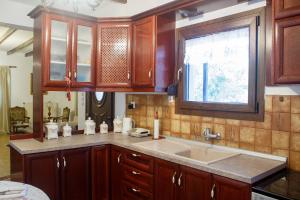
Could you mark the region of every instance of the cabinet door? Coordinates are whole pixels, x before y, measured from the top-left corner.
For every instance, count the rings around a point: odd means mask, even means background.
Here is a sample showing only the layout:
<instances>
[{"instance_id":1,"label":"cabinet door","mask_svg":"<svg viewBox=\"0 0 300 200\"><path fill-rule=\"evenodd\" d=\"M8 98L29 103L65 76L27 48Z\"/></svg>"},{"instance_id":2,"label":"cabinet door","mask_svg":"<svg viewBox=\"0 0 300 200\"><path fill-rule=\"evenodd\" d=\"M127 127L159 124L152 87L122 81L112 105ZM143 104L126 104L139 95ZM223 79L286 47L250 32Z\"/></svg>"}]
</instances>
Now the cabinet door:
<instances>
[{"instance_id":1,"label":"cabinet door","mask_svg":"<svg viewBox=\"0 0 300 200\"><path fill-rule=\"evenodd\" d=\"M251 188L249 184L244 183L216 175L213 175L212 197L212 199L221 200L235 199L242 200L250 200L251 198Z\"/></svg>"},{"instance_id":2,"label":"cabinet door","mask_svg":"<svg viewBox=\"0 0 300 200\"><path fill-rule=\"evenodd\" d=\"M300 50L300 16L294 17L275 21L275 38L273 52L274 50L274 84L295 84L300 83L300 58L299 54Z\"/></svg>"},{"instance_id":3,"label":"cabinet door","mask_svg":"<svg viewBox=\"0 0 300 200\"><path fill-rule=\"evenodd\" d=\"M123 154L121 150L117 148L112 147L111 152L111 199L114 200L119 200L123 199L121 195L121 190L122 172L122 158Z\"/></svg>"},{"instance_id":4,"label":"cabinet door","mask_svg":"<svg viewBox=\"0 0 300 200\"><path fill-rule=\"evenodd\" d=\"M44 73L43 71L44 76L43 80L44 86L51 87L62 87L66 86L66 77L69 77L71 70L71 64L72 32L72 20L68 18L55 15L46 15L46 22L45 47L46 48L42 50L45 51L44 66Z\"/></svg>"},{"instance_id":5,"label":"cabinet door","mask_svg":"<svg viewBox=\"0 0 300 200\"><path fill-rule=\"evenodd\" d=\"M79 149L66 150L61 152L61 156L62 168L61 173L62 181L61 179L62 199L65 200L86 200L90 199L90 160L90 155L89 148L81 148Z\"/></svg>"},{"instance_id":6,"label":"cabinet door","mask_svg":"<svg viewBox=\"0 0 300 200\"><path fill-rule=\"evenodd\" d=\"M97 87L131 87L131 35L132 29L130 23L103 23L98 25L98 47L97 70Z\"/></svg>"},{"instance_id":7,"label":"cabinet door","mask_svg":"<svg viewBox=\"0 0 300 200\"><path fill-rule=\"evenodd\" d=\"M180 174L178 178L177 182L179 189L180 195L180 199L189 200L195 200L199 199L204 200L210 200L211 198L210 194L212 183L212 178L210 173L205 172L187 167L182 166L180 167L181 171Z\"/></svg>"},{"instance_id":8,"label":"cabinet door","mask_svg":"<svg viewBox=\"0 0 300 200\"><path fill-rule=\"evenodd\" d=\"M92 192L93 200L109 200L109 180L110 176L109 172L110 166L109 167L110 159L110 151L109 146L98 146L92 148Z\"/></svg>"},{"instance_id":9,"label":"cabinet door","mask_svg":"<svg viewBox=\"0 0 300 200\"><path fill-rule=\"evenodd\" d=\"M48 152L46 153L42 153L26 155L24 157L24 179L25 183L30 184L42 190L48 195L50 199L54 200L58 200L60 192L59 187L59 171L61 164L59 160L59 156L58 152Z\"/></svg>"},{"instance_id":10,"label":"cabinet door","mask_svg":"<svg viewBox=\"0 0 300 200\"><path fill-rule=\"evenodd\" d=\"M178 165L170 162L157 159L155 162L155 175L154 173L155 179L155 199L158 200L175 200L177 195L177 179L179 175L179 169Z\"/></svg>"},{"instance_id":11,"label":"cabinet door","mask_svg":"<svg viewBox=\"0 0 300 200\"><path fill-rule=\"evenodd\" d=\"M275 12L275 19L279 19L281 18L288 17L298 15L300 14L300 1L298 0L273 0L273 4Z\"/></svg>"},{"instance_id":12,"label":"cabinet door","mask_svg":"<svg viewBox=\"0 0 300 200\"><path fill-rule=\"evenodd\" d=\"M133 57L133 85L137 87L154 87L155 75L155 67L154 69L155 61L155 46L156 41L155 37L156 29L156 19L154 15L153 17L149 17L138 21L134 23L133 28L133 45L134 43L133 50L134 48Z\"/></svg>"},{"instance_id":13,"label":"cabinet door","mask_svg":"<svg viewBox=\"0 0 300 200\"><path fill-rule=\"evenodd\" d=\"M72 73L71 78L73 82L73 86L78 87L83 87L94 86L95 80L96 53L96 24L91 22L80 20L74 20L74 24L73 29L74 35L72 53Z\"/></svg>"}]
</instances>

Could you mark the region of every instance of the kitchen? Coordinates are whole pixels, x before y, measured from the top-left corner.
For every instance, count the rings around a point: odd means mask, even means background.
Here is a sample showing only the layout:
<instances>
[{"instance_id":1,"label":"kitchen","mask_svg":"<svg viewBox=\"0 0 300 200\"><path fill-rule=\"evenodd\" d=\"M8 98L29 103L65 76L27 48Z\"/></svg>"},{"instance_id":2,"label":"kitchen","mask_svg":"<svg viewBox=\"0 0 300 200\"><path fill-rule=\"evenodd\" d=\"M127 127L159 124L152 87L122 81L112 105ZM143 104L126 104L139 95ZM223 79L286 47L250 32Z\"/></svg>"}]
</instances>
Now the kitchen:
<instances>
[{"instance_id":1,"label":"kitchen","mask_svg":"<svg viewBox=\"0 0 300 200\"><path fill-rule=\"evenodd\" d=\"M299 61L299 1L291 0L266 1L260 0L246 1L234 0L222 1L192 0L147 2L138 9L140 2L107 2L89 1L71 5L54 1L26 4L26 13L23 17L33 22L33 130L31 134L13 136L10 141L11 181L22 182L41 191L46 195L45 199L239 199L299 199L300 141L300 132ZM75 130L67 124L58 132L58 125L52 118L45 122L45 92L55 92L64 93L66 100L72 100L77 92L86 95L85 113L76 112L79 120ZM82 7L87 3L94 11Z\"/></svg>"}]
</instances>

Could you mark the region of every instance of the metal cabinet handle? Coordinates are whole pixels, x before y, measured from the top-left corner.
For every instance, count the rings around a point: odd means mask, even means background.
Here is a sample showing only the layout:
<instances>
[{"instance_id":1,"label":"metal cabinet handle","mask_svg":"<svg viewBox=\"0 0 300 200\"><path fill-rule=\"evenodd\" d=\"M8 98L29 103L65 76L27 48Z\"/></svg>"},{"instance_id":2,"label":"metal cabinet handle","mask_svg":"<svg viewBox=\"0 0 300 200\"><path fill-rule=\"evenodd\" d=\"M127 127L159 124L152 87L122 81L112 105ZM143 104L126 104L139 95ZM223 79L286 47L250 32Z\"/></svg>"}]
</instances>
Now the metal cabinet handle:
<instances>
[{"instance_id":1,"label":"metal cabinet handle","mask_svg":"<svg viewBox=\"0 0 300 200\"><path fill-rule=\"evenodd\" d=\"M150 69L148 75L151 80L152 77L152 69Z\"/></svg>"},{"instance_id":2,"label":"metal cabinet handle","mask_svg":"<svg viewBox=\"0 0 300 200\"><path fill-rule=\"evenodd\" d=\"M130 154L134 157L139 157L142 156L134 153Z\"/></svg>"},{"instance_id":3,"label":"metal cabinet handle","mask_svg":"<svg viewBox=\"0 0 300 200\"><path fill-rule=\"evenodd\" d=\"M117 158L117 162L120 163L121 162L121 158L122 154L119 154Z\"/></svg>"},{"instance_id":4,"label":"metal cabinet handle","mask_svg":"<svg viewBox=\"0 0 300 200\"><path fill-rule=\"evenodd\" d=\"M72 74L70 70L69 73L69 78L71 79Z\"/></svg>"},{"instance_id":5,"label":"metal cabinet handle","mask_svg":"<svg viewBox=\"0 0 300 200\"><path fill-rule=\"evenodd\" d=\"M63 157L63 161L64 169L66 166L66 161L65 157Z\"/></svg>"},{"instance_id":6,"label":"metal cabinet handle","mask_svg":"<svg viewBox=\"0 0 300 200\"><path fill-rule=\"evenodd\" d=\"M77 72L74 72L74 77L76 80L77 76Z\"/></svg>"},{"instance_id":7,"label":"metal cabinet handle","mask_svg":"<svg viewBox=\"0 0 300 200\"><path fill-rule=\"evenodd\" d=\"M211 190L211 199L214 199L215 195L215 192L214 192L216 185L214 183Z\"/></svg>"},{"instance_id":8,"label":"metal cabinet handle","mask_svg":"<svg viewBox=\"0 0 300 200\"><path fill-rule=\"evenodd\" d=\"M178 186L181 186L181 183L182 173L181 173L178 179Z\"/></svg>"},{"instance_id":9,"label":"metal cabinet handle","mask_svg":"<svg viewBox=\"0 0 300 200\"><path fill-rule=\"evenodd\" d=\"M131 188L132 191L138 193L140 192L140 190L133 188Z\"/></svg>"},{"instance_id":10,"label":"metal cabinet handle","mask_svg":"<svg viewBox=\"0 0 300 200\"><path fill-rule=\"evenodd\" d=\"M60 163L58 158L56 158L57 160L57 168L60 168Z\"/></svg>"},{"instance_id":11,"label":"metal cabinet handle","mask_svg":"<svg viewBox=\"0 0 300 200\"><path fill-rule=\"evenodd\" d=\"M127 77L129 81L131 79L131 75L129 71L127 75L129 77Z\"/></svg>"},{"instance_id":12,"label":"metal cabinet handle","mask_svg":"<svg viewBox=\"0 0 300 200\"><path fill-rule=\"evenodd\" d=\"M136 175L140 175L141 173L134 171L132 171L132 174Z\"/></svg>"},{"instance_id":13,"label":"metal cabinet handle","mask_svg":"<svg viewBox=\"0 0 300 200\"><path fill-rule=\"evenodd\" d=\"M180 67L177 72L177 80L179 81L180 80L180 76L183 70L183 69L184 68Z\"/></svg>"},{"instance_id":14,"label":"metal cabinet handle","mask_svg":"<svg viewBox=\"0 0 300 200\"><path fill-rule=\"evenodd\" d=\"M177 172L175 171L172 177L172 183L175 184L175 183L176 179L175 181Z\"/></svg>"}]
</instances>

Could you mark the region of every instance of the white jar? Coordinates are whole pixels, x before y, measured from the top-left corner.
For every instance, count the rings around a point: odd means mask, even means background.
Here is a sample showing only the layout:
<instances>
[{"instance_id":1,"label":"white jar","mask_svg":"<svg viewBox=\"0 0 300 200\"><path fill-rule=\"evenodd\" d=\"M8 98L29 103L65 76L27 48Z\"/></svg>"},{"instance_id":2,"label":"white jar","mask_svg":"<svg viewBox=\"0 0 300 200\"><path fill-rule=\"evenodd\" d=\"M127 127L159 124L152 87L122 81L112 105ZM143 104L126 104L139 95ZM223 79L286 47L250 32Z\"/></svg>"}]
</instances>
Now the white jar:
<instances>
[{"instance_id":1,"label":"white jar","mask_svg":"<svg viewBox=\"0 0 300 200\"><path fill-rule=\"evenodd\" d=\"M50 120L50 122L45 124L46 130L46 139L57 139L58 137L58 124L54 122L52 121L54 120Z\"/></svg>"},{"instance_id":2,"label":"white jar","mask_svg":"<svg viewBox=\"0 0 300 200\"><path fill-rule=\"evenodd\" d=\"M71 125L70 127L68 123L66 123L66 124L63 128L63 137L68 137L72 135L72 130Z\"/></svg>"},{"instance_id":3,"label":"white jar","mask_svg":"<svg viewBox=\"0 0 300 200\"><path fill-rule=\"evenodd\" d=\"M119 117L118 115L114 120L113 122L114 126L114 132L117 133L121 133L122 131L123 126L123 122Z\"/></svg>"},{"instance_id":4,"label":"white jar","mask_svg":"<svg viewBox=\"0 0 300 200\"><path fill-rule=\"evenodd\" d=\"M90 117L85 121L85 125L84 134L87 135L94 135L95 133L95 128L96 124Z\"/></svg>"},{"instance_id":5,"label":"white jar","mask_svg":"<svg viewBox=\"0 0 300 200\"><path fill-rule=\"evenodd\" d=\"M103 134L107 134L108 132L108 126L105 122L104 120L101 125L100 123L100 133Z\"/></svg>"}]
</instances>

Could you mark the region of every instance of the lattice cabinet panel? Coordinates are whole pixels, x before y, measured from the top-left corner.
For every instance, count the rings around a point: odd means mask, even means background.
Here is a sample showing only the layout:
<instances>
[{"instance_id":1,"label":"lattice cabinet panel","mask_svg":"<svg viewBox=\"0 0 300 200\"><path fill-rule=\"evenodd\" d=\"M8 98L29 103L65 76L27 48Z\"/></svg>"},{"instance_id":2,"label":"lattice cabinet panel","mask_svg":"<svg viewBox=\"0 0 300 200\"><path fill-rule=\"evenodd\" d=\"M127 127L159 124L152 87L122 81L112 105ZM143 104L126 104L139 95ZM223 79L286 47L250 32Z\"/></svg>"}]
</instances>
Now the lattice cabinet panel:
<instances>
[{"instance_id":1,"label":"lattice cabinet panel","mask_svg":"<svg viewBox=\"0 0 300 200\"><path fill-rule=\"evenodd\" d=\"M97 87L131 87L131 50L130 46L131 40L131 25L128 23L105 23L99 25L98 30L98 49L97 72L97 78L96 76L97 83Z\"/></svg>"}]
</instances>

